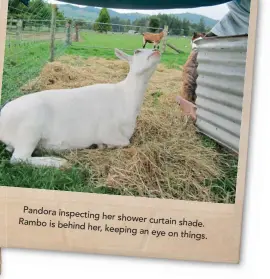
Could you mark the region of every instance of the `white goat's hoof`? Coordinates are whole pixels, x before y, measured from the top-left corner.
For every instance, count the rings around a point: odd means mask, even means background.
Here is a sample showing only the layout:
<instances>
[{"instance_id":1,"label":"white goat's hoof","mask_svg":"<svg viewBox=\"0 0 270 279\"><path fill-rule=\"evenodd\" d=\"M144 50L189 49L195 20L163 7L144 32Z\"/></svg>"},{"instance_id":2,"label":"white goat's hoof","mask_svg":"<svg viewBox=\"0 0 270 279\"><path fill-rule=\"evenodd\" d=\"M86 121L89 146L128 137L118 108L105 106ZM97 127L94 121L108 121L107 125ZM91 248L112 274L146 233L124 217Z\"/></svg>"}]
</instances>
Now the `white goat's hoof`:
<instances>
[{"instance_id":1,"label":"white goat's hoof","mask_svg":"<svg viewBox=\"0 0 270 279\"><path fill-rule=\"evenodd\" d=\"M12 157L10 161L11 165L12 164L22 163L38 167L48 167L61 168L66 166L68 162L67 160L61 158L53 157L32 157L25 159L18 158L14 158Z\"/></svg>"}]
</instances>

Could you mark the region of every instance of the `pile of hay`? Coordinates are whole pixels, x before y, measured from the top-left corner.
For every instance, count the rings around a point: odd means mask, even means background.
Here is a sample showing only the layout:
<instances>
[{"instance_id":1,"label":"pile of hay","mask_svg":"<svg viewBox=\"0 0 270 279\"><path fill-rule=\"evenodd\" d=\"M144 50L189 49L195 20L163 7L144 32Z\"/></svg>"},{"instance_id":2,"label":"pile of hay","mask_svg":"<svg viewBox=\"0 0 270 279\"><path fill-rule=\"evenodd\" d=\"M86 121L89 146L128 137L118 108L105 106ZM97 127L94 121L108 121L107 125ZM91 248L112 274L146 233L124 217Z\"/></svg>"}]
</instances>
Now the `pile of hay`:
<instances>
[{"instance_id":1,"label":"pile of hay","mask_svg":"<svg viewBox=\"0 0 270 279\"><path fill-rule=\"evenodd\" d=\"M85 59L80 57L68 56L63 56L57 61L45 65L38 77L22 87L21 90L26 93L52 89L71 88L80 87L98 83L117 82L125 77L128 70L128 64L118 60L115 61L111 60L91 58Z\"/></svg>"},{"instance_id":2,"label":"pile of hay","mask_svg":"<svg viewBox=\"0 0 270 279\"><path fill-rule=\"evenodd\" d=\"M219 155L215 150L204 146L201 141L192 122L187 117L182 115L175 99L179 92L181 80L181 71L177 69L168 69L160 64L149 85L141 112L137 122L137 127L129 148L109 150L97 150L89 149L68 152L65 156L72 164L80 165L84 168L92 169L93 176L89 177L89 181L94 179L97 184L118 189L122 195L135 195L151 197L179 199L212 202L217 200L209 187L204 185L205 180L210 180L218 177L222 174L219 165ZM72 88L97 83L117 82L124 78L128 71L128 64L119 60L107 60L100 58L93 58L85 59L67 56L62 58L58 61L45 66L38 79L24 86L24 91L30 92L47 89L58 88Z\"/></svg>"}]
</instances>

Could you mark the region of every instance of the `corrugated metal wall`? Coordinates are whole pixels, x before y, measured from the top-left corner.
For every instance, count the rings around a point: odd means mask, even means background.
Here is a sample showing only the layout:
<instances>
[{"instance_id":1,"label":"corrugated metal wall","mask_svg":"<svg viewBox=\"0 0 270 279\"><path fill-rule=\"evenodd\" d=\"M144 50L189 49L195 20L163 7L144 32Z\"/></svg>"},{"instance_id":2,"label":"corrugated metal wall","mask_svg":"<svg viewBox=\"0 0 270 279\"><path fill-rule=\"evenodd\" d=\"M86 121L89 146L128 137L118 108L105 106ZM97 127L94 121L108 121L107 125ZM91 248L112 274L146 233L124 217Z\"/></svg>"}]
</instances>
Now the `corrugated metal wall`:
<instances>
[{"instance_id":1,"label":"corrugated metal wall","mask_svg":"<svg viewBox=\"0 0 270 279\"><path fill-rule=\"evenodd\" d=\"M205 39L198 41L198 71L197 88L196 92L197 96L196 102L197 108L197 118L196 125L202 133L212 138L221 144L238 153L239 145L242 110L242 104L244 85L247 45L247 36L231 37Z\"/></svg>"}]
</instances>

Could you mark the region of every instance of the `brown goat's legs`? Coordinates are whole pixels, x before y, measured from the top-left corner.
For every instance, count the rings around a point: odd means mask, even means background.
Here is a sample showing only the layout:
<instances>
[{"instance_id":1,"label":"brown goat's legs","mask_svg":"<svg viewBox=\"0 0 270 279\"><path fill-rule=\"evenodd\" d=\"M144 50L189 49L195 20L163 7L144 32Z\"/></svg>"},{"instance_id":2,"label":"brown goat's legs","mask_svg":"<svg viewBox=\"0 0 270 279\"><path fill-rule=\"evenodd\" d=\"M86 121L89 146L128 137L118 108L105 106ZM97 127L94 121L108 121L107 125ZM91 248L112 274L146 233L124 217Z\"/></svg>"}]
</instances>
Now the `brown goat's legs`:
<instances>
[{"instance_id":1,"label":"brown goat's legs","mask_svg":"<svg viewBox=\"0 0 270 279\"><path fill-rule=\"evenodd\" d=\"M143 37L143 48L145 48L145 47L147 43L147 42Z\"/></svg>"},{"instance_id":2,"label":"brown goat's legs","mask_svg":"<svg viewBox=\"0 0 270 279\"><path fill-rule=\"evenodd\" d=\"M159 44L155 42L154 43L154 49L159 49Z\"/></svg>"}]
</instances>

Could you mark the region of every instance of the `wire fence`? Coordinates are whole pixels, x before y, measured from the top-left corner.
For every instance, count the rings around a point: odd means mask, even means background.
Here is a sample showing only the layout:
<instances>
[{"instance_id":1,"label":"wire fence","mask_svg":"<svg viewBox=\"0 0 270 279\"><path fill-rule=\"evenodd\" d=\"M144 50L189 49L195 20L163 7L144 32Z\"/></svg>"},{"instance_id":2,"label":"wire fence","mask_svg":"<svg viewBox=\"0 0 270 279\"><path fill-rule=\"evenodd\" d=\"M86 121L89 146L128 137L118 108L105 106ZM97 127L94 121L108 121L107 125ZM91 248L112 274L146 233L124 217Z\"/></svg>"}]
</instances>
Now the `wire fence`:
<instances>
[{"instance_id":1,"label":"wire fence","mask_svg":"<svg viewBox=\"0 0 270 279\"><path fill-rule=\"evenodd\" d=\"M63 54L67 46L65 42L66 21L55 21L55 29L52 25L52 15L54 14L55 6L52 6L51 10L46 10L42 9L42 6L37 4L29 13L27 8L22 9L11 5L12 1L10 1L8 9L8 15L6 33L6 41L3 80L1 102L2 104L16 97L21 93L20 89L27 81L31 80L37 76L42 68L51 58L51 47L54 49L54 58L62 54ZM51 44L53 30L54 32L53 44Z\"/></svg>"},{"instance_id":2,"label":"wire fence","mask_svg":"<svg viewBox=\"0 0 270 279\"><path fill-rule=\"evenodd\" d=\"M143 46L142 41L144 33L153 33L157 34L162 32L166 27L162 28L155 28L147 26L126 25L110 23L104 23L92 21L82 21L77 19L73 19L72 23L74 34L73 40L81 43L78 45L74 44L74 48L78 47L87 49L91 48L98 49L110 49L119 48L125 51L132 51L137 48L141 48ZM182 29L176 30L168 30L166 37L174 42L180 41L187 36L181 35L175 35L176 31L184 33Z\"/></svg>"},{"instance_id":3,"label":"wire fence","mask_svg":"<svg viewBox=\"0 0 270 279\"><path fill-rule=\"evenodd\" d=\"M142 47L142 34L146 32L157 33L161 32L163 28L153 28L145 26L141 26L114 24L109 24L92 21L84 21L77 19L58 19L56 5L50 5L48 10L37 3L36 6L29 8L20 6L16 7L9 5L6 35L6 44L4 70L1 103L5 103L21 94L21 87L38 76L41 70L47 62L54 61L58 57L64 54L68 47L72 47L75 53L77 48L86 50L93 49L107 49L112 50L115 48L126 50L132 50ZM176 36L171 34L181 33L181 30L168 30L168 38L174 39L174 42L177 46L177 40L179 40L184 36L180 35Z\"/></svg>"}]
</instances>

